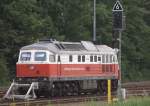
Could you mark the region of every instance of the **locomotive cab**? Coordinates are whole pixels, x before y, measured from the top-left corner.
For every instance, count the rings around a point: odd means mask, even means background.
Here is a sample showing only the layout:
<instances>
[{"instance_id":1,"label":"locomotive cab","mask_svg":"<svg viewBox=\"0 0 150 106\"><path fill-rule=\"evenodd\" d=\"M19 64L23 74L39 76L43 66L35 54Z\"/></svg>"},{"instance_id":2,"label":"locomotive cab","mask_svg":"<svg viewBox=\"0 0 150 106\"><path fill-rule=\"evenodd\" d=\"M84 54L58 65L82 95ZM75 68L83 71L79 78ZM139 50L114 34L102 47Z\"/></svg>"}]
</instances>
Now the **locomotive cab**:
<instances>
[{"instance_id":1,"label":"locomotive cab","mask_svg":"<svg viewBox=\"0 0 150 106\"><path fill-rule=\"evenodd\" d=\"M20 52L17 64L16 63L17 67L17 78L18 78L22 79L21 78L25 79L27 78L31 80L39 80L43 79L44 80L48 80L48 78L52 72L50 72L51 70L51 64L54 64L55 62L55 56L52 52L45 50L20 50Z\"/></svg>"},{"instance_id":2,"label":"locomotive cab","mask_svg":"<svg viewBox=\"0 0 150 106\"><path fill-rule=\"evenodd\" d=\"M54 54L48 51L44 50L21 50L19 55L18 62L19 63L47 63L54 62L55 61L55 57Z\"/></svg>"},{"instance_id":3,"label":"locomotive cab","mask_svg":"<svg viewBox=\"0 0 150 106\"><path fill-rule=\"evenodd\" d=\"M36 63L41 62L43 63L44 62L48 62L48 52L46 51L38 51L40 50L36 51L32 51L28 50L26 51L20 51L19 60L18 58L18 63L30 63L35 62L33 63L38 62Z\"/></svg>"}]
</instances>

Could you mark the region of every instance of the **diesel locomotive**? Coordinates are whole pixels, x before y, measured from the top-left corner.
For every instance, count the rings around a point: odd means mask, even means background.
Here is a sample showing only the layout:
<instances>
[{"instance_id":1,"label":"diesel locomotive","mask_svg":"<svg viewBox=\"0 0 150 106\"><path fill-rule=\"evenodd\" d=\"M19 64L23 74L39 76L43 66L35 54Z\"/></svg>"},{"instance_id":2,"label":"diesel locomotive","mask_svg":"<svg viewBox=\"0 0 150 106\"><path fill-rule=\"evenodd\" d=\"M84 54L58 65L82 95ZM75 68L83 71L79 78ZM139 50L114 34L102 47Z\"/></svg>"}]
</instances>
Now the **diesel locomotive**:
<instances>
[{"instance_id":1,"label":"diesel locomotive","mask_svg":"<svg viewBox=\"0 0 150 106\"><path fill-rule=\"evenodd\" d=\"M51 40L41 40L33 44L22 47L19 54L18 61L16 64L16 75L15 84L18 85L17 90L19 94L23 93L28 92L28 96L30 94L28 90L33 88L34 91L34 96L38 97L43 96L49 97L50 96L76 95L79 95L85 93L93 93L103 95L107 95L107 80L110 79L112 87L111 88L112 92L117 90L117 85L119 77L119 68L116 51L110 47L105 45L96 45L90 41L72 42L66 42L58 41L50 39ZM34 81L34 87L30 87L28 88L27 85L33 83ZM6 92L9 93L5 96L8 96L10 92Z\"/></svg>"}]
</instances>

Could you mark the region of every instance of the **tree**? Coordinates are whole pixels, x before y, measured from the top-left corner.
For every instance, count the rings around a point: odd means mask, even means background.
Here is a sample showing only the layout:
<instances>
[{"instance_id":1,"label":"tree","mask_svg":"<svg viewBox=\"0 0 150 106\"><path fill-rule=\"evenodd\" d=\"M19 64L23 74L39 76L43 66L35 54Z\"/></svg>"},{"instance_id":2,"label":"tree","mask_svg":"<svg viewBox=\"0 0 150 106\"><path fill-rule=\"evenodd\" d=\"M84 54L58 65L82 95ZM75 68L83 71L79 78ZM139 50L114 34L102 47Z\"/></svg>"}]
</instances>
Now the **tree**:
<instances>
[{"instance_id":1,"label":"tree","mask_svg":"<svg viewBox=\"0 0 150 106\"><path fill-rule=\"evenodd\" d=\"M71 41L92 40L93 28L93 0L1 0L0 3L0 49L1 53L0 62L0 73L4 74L2 75L0 80L0 84L5 83L7 75L11 79L15 77L15 64L17 60L18 56L19 50L22 46L30 44L40 39L49 38L55 38L62 41ZM121 2L124 6L124 10L126 17L126 29L122 35L122 67L124 79L135 79L133 75L137 78L146 79L150 78L148 74L147 74L150 67L150 54L149 56L150 48L150 18L149 20L150 14L149 13L150 4L149 0L126 0ZM97 0L96 7L97 15L97 24L96 22L97 30L97 43L111 45L112 41L112 8L116 0Z\"/></svg>"}]
</instances>

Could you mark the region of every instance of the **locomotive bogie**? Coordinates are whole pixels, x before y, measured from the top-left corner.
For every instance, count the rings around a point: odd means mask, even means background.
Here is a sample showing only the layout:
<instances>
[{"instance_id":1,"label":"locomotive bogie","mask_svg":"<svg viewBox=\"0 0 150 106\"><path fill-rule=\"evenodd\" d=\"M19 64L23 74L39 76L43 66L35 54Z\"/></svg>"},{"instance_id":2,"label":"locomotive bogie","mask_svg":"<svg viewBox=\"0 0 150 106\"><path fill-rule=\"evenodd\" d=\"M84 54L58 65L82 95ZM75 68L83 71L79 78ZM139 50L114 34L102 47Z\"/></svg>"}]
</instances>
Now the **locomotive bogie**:
<instances>
[{"instance_id":1,"label":"locomotive bogie","mask_svg":"<svg viewBox=\"0 0 150 106\"><path fill-rule=\"evenodd\" d=\"M90 94L90 93L98 95L107 95L107 87L108 87L107 83L107 79L102 79L100 80L81 80L65 81L52 81L42 82L38 82L38 87L39 88L35 89L35 92L37 97L49 97L60 96L75 95ZM111 86L112 84L111 90L113 94L116 93L117 89L117 79L113 79L112 81L111 79ZM18 92L21 94L24 94L27 90L29 88L25 88L26 87L22 88L18 88Z\"/></svg>"}]
</instances>

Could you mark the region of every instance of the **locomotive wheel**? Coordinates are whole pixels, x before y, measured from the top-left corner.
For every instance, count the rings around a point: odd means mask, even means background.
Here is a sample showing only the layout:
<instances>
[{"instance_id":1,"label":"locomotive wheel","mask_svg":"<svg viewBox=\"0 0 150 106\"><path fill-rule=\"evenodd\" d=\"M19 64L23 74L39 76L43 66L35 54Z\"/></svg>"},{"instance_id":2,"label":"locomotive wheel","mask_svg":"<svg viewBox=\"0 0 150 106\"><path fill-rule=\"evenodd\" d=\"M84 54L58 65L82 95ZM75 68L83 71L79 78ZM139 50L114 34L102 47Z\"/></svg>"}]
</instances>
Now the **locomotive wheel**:
<instances>
[{"instance_id":1,"label":"locomotive wheel","mask_svg":"<svg viewBox=\"0 0 150 106\"><path fill-rule=\"evenodd\" d=\"M79 88L77 83L75 82L73 82L72 85L74 94L72 95L78 95L79 93Z\"/></svg>"},{"instance_id":2,"label":"locomotive wheel","mask_svg":"<svg viewBox=\"0 0 150 106\"><path fill-rule=\"evenodd\" d=\"M58 90L59 92L58 84L56 83L54 83L52 88L51 95L53 97L58 96Z\"/></svg>"}]
</instances>

